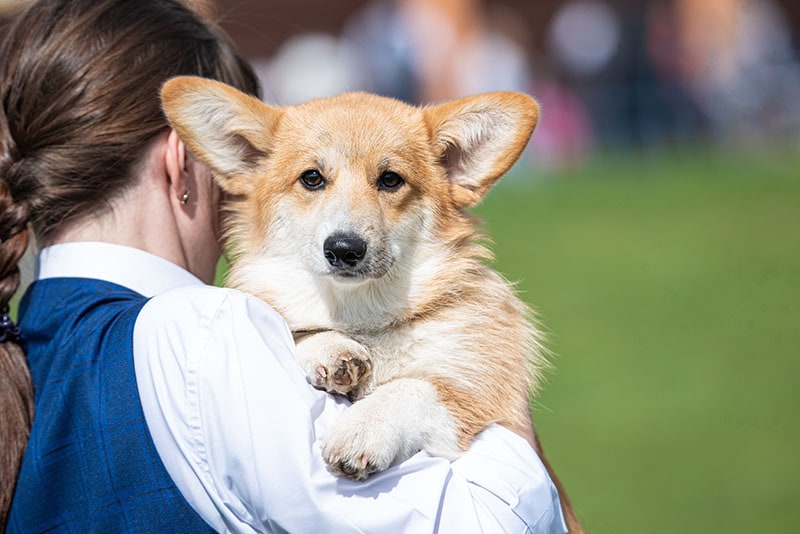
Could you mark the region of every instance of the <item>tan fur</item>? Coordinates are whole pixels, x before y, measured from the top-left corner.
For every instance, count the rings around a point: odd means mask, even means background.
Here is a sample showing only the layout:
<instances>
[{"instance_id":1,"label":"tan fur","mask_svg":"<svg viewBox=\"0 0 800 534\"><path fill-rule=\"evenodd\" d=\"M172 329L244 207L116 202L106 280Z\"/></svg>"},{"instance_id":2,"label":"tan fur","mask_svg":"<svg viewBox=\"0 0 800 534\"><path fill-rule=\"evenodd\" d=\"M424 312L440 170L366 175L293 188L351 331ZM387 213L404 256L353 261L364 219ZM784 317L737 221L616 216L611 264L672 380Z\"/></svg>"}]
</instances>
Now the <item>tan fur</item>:
<instances>
[{"instance_id":1,"label":"tan fur","mask_svg":"<svg viewBox=\"0 0 800 534\"><path fill-rule=\"evenodd\" d=\"M334 471L359 479L422 448L439 455L456 456L485 426L496 422L523 433L530 425L527 395L538 387L540 371L546 366L542 338L530 311L515 294L511 285L485 263L491 256L468 209L475 205L520 156L538 120L538 107L531 97L517 93L493 92L422 109L370 94L348 94L285 108L271 107L221 84L197 78L181 77L167 82L161 96L168 119L194 155L211 168L220 186L232 196L226 225L234 259L228 284L261 297L279 311L297 334L298 359L315 385L358 399L326 439L322 452ZM356 236L367 245L363 258L351 265L329 259L329 237L342 234ZM299 178L312 169L326 180L322 188L310 190ZM394 190L383 187L380 177L387 171L399 174L405 182ZM573 516L561 487L566 516Z\"/></svg>"}]
</instances>

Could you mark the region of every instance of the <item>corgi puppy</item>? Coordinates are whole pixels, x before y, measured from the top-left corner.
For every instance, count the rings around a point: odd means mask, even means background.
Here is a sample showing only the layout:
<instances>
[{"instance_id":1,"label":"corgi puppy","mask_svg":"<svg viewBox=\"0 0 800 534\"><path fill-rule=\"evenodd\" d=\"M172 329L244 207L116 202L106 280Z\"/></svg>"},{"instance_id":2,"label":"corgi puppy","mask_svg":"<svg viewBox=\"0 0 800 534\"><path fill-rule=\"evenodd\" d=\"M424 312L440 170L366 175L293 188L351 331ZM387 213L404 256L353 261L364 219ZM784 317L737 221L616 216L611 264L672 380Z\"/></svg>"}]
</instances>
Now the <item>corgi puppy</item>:
<instances>
[{"instance_id":1,"label":"corgi puppy","mask_svg":"<svg viewBox=\"0 0 800 534\"><path fill-rule=\"evenodd\" d=\"M363 93L347 94L282 108L269 106L222 83L194 77L178 77L167 82L161 91L164 113L190 151L211 169L220 188L231 196L226 229L233 260L227 284L264 299L286 319L296 337L298 361L314 385L355 400L323 441L322 454L333 472L359 480L421 450L453 459L469 445L474 436L492 422L522 433L530 429L529 394L536 391L545 362L542 338L529 310L505 279L486 264L491 258L470 210L522 154L538 120L538 106L530 96L509 92L488 93L429 107L416 107L388 98ZM563 488L559 487L563 509L571 531L579 531Z\"/></svg>"}]
</instances>

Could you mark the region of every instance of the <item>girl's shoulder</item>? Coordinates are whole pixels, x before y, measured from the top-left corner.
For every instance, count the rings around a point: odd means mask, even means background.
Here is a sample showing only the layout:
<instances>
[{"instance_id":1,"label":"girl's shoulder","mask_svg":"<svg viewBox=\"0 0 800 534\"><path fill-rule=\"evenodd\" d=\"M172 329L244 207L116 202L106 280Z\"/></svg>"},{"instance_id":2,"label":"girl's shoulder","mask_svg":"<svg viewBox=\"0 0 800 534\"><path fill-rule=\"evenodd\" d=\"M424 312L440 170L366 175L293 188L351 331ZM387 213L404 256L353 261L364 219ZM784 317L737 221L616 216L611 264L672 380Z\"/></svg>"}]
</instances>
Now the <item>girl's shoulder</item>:
<instances>
[{"instance_id":1,"label":"girl's shoulder","mask_svg":"<svg viewBox=\"0 0 800 534\"><path fill-rule=\"evenodd\" d=\"M136 330L138 334L156 337L169 336L173 341L184 340L188 345L212 335L221 336L227 335L234 336L237 331L253 330L291 337L288 326L282 317L264 301L253 296L235 289L203 285L196 285L173 289L152 297L142 309L137 319Z\"/></svg>"},{"instance_id":2,"label":"girl's shoulder","mask_svg":"<svg viewBox=\"0 0 800 534\"><path fill-rule=\"evenodd\" d=\"M172 315L173 311L188 314L193 317L217 314L225 308L232 313L256 316L263 315L269 316L273 320L284 320L270 305L254 296L235 289L208 285L192 285L172 289L152 297L145 306L143 313Z\"/></svg>"}]
</instances>

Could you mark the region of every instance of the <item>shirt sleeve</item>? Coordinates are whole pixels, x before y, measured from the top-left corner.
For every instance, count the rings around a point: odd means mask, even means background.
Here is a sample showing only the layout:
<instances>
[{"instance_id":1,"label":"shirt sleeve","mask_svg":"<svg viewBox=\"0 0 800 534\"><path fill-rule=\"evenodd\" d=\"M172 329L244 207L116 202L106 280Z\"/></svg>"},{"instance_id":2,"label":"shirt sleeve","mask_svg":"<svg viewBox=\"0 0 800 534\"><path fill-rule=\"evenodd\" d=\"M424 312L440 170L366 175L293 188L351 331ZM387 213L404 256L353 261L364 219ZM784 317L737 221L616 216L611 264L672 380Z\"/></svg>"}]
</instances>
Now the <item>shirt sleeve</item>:
<instances>
[{"instance_id":1,"label":"shirt sleeve","mask_svg":"<svg viewBox=\"0 0 800 534\"><path fill-rule=\"evenodd\" d=\"M134 358L137 382L145 416L159 455L179 489L199 514L219 532L442 532L555 533L566 532L556 490L540 460L525 440L497 425L485 430L462 457L454 462L420 453L360 483L334 476L327 470L320 453L320 441L348 404L310 386L294 360L292 337L284 320L263 302L235 290L207 287L176 289L151 299L141 312L134 330Z\"/></svg>"}]
</instances>

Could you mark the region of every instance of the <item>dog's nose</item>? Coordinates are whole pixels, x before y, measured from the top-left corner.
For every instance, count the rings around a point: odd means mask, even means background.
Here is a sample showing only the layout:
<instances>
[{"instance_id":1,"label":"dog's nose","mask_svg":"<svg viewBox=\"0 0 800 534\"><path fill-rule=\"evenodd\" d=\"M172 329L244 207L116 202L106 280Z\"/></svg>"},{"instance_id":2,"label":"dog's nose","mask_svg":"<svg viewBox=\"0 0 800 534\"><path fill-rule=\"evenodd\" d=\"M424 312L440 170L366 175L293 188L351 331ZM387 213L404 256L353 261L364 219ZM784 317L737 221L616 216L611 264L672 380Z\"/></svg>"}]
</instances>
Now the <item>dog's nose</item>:
<instances>
[{"instance_id":1,"label":"dog's nose","mask_svg":"<svg viewBox=\"0 0 800 534\"><path fill-rule=\"evenodd\" d=\"M324 254L329 264L334 267L353 267L365 256L367 249L367 243L357 235L338 233L328 237L323 244Z\"/></svg>"}]
</instances>

